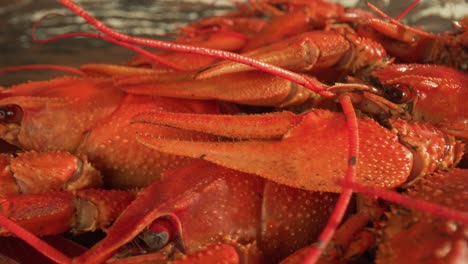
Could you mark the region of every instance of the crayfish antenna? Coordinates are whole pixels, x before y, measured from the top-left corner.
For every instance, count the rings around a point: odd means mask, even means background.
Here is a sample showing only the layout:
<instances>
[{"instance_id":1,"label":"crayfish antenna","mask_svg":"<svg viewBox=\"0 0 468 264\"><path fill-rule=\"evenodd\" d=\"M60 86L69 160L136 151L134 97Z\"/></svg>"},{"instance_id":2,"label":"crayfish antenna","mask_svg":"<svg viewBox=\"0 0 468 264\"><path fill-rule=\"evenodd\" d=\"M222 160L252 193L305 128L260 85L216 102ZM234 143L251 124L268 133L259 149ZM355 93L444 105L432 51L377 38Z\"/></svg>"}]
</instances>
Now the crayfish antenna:
<instances>
[{"instance_id":1,"label":"crayfish antenna","mask_svg":"<svg viewBox=\"0 0 468 264\"><path fill-rule=\"evenodd\" d=\"M32 35L33 41L40 44L44 44L61 39L76 37L83 37L94 38L104 40L126 48L133 51L154 61L170 69L177 70L181 69L175 64L163 58L143 49L133 45L124 42L118 41L114 39L107 36L89 32L76 32L66 33L56 36L45 39L39 39L35 37L35 30L38 25L34 24L32 31ZM35 23L40 23L44 18Z\"/></svg>"},{"instance_id":2,"label":"crayfish antenna","mask_svg":"<svg viewBox=\"0 0 468 264\"><path fill-rule=\"evenodd\" d=\"M106 35L106 39L113 39L112 41L116 43L120 43L139 45L148 47L174 51L191 54L197 54L236 62L250 66L257 69L289 80L305 87L326 97L333 97L334 95L326 91L325 86L319 84L315 81L303 75L269 64L247 57L240 55L236 53L219 50L172 43L127 35L112 29L91 15L71 0L58 0L61 4L85 20L99 31ZM88 33L92 35L94 33Z\"/></svg>"},{"instance_id":3,"label":"crayfish antenna","mask_svg":"<svg viewBox=\"0 0 468 264\"><path fill-rule=\"evenodd\" d=\"M41 44L45 44L54 41L67 38L76 37L86 37L100 39L116 44L131 50L152 60L162 65L171 69L177 70L181 69L177 65L154 54L150 52L133 45L124 42L118 41L112 38L98 34L87 32L75 32L67 33L45 39L38 39L36 36L36 31L39 26L43 20L51 16L65 16L57 13L51 13L45 15L33 24L32 31L32 40L36 43Z\"/></svg>"},{"instance_id":4,"label":"crayfish antenna","mask_svg":"<svg viewBox=\"0 0 468 264\"><path fill-rule=\"evenodd\" d=\"M64 264L69 264L72 260L68 257L63 254L58 250L48 244L27 230L12 221L6 217L0 214L0 225L7 229L35 249L48 258L57 263Z\"/></svg>"},{"instance_id":5,"label":"crayfish antenna","mask_svg":"<svg viewBox=\"0 0 468 264\"><path fill-rule=\"evenodd\" d=\"M303 263L308 264L317 262L323 252L327 247L336 232L338 226L342 221L347 208L348 208L353 191L351 188L344 186L333 211L325 227L319 236L317 241L306 256ZM356 177L357 165L359 150L359 134L357 117L349 96L345 95L340 100L345 115L348 132L348 138L349 144L347 169L345 177L344 176L345 181L351 182Z\"/></svg>"},{"instance_id":6,"label":"crayfish antenna","mask_svg":"<svg viewBox=\"0 0 468 264\"><path fill-rule=\"evenodd\" d=\"M407 7L404 11L397 16L397 18L393 18L389 16L368 1L366 1L366 5L375 12L382 17L390 21L390 23L421 36L422 36L437 40L450 45L454 45L453 41L450 39L445 38L438 35L434 34L421 30L411 27L400 22L399 20L418 4L419 0L415 0L412 4Z\"/></svg>"},{"instance_id":7,"label":"crayfish antenna","mask_svg":"<svg viewBox=\"0 0 468 264\"><path fill-rule=\"evenodd\" d=\"M400 20L402 18L416 6L419 2L419 0L415 0L396 17L395 16L395 20Z\"/></svg>"},{"instance_id":8,"label":"crayfish antenna","mask_svg":"<svg viewBox=\"0 0 468 264\"><path fill-rule=\"evenodd\" d=\"M453 209L449 207L436 204L420 199L413 198L408 196L397 193L393 191L386 190L363 186L363 185L351 182L341 182L342 186L353 189L356 192L372 195L379 197L387 201L391 202L413 209L421 211L437 216L458 221L464 224L468 224L468 212L462 212L458 210Z\"/></svg>"}]
</instances>

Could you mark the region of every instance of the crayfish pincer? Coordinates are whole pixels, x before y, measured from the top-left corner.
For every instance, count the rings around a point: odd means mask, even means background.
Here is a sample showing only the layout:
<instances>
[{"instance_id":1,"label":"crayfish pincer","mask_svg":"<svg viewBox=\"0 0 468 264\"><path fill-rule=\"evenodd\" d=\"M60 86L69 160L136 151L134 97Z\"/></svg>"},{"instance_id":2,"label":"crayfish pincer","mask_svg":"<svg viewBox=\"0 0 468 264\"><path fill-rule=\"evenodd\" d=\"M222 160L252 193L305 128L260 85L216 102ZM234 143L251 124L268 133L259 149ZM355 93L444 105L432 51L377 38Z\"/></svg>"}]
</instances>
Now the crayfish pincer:
<instances>
[{"instance_id":1,"label":"crayfish pincer","mask_svg":"<svg viewBox=\"0 0 468 264\"><path fill-rule=\"evenodd\" d=\"M196 260L213 251L211 244L220 243L217 253L221 260L231 259L233 246L240 261L277 261L306 246L310 238L318 233L308 228L320 226L323 219L309 214L336 201L339 185L338 180L346 165L338 161L346 158L344 135L345 120L342 114L321 110L315 110L301 115L284 112L275 114L244 116L178 114L174 113L142 114L135 117L135 121L144 123L148 126L159 124L193 130L201 130L225 137L235 137L239 142L187 142L163 139L140 134L137 139L145 145L163 152L175 152L179 155L198 156L202 159L188 166L166 172L161 180L144 190L131 206L127 208L108 231L108 236L79 258L82 262L89 263L104 260L119 252L116 256L136 251L129 249L128 243L140 243L139 247L150 248L158 251L145 256L138 256L133 259L162 259L189 254L187 260ZM400 119L394 122L394 131L384 128L370 119L359 119L363 147L361 169L355 181L368 185L386 188L398 187L416 178L440 168L453 166L461 157L463 144L428 124L409 123ZM144 239L149 233L165 239L156 241ZM307 140L303 133L313 133L314 138ZM290 241L278 248L277 241ZM307 230L308 235L299 235L300 230ZM333 162L327 166L323 166L327 159ZM371 178L369 174L388 178ZM432 138L430 144L421 138ZM206 161L220 164L225 167L216 166ZM289 151L296 155L284 155ZM259 123L265 124L260 127L254 127ZM387 164L381 160L392 161ZM227 195L234 192L234 197ZM386 155L384 159L378 155Z\"/></svg>"},{"instance_id":2,"label":"crayfish pincer","mask_svg":"<svg viewBox=\"0 0 468 264\"><path fill-rule=\"evenodd\" d=\"M217 164L253 174L297 188L312 190L338 192L340 188L337 181L345 174L347 151L347 133L344 114L320 110L314 110L300 115L285 112L272 114L237 116L203 115L169 113L143 114L136 116L134 120L151 125L165 125L240 139L240 142L198 142L163 139L149 135L138 135L137 140L145 145L158 151L191 157L199 157ZM394 122L394 130L388 130L371 119L358 119L360 143L360 152L359 171L355 180L365 185L386 188L392 188L400 186L409 180L439 168L450 168L459 161L463 152L463 145L452 137L446 135L430 124L409 123L402 120ZM269 123L273 117L283 120L281 122Z\"/></svg>"}]
</instances>

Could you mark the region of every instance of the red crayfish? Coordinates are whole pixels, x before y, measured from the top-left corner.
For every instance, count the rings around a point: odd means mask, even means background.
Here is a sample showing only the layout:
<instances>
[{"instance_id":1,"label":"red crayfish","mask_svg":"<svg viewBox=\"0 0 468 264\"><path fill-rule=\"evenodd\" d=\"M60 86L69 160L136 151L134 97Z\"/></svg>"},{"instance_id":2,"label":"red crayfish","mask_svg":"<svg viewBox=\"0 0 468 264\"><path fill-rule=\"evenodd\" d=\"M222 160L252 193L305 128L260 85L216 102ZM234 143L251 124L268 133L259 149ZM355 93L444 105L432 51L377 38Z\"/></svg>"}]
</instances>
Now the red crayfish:
<instances>
[{"instance_id":1,"label":"red crayfish","mask_svg":"<svg viewBox=\"0 0 468 264\"><path fill-rule=\"evenodd\" d=\"M181 35L171 43L129 36L111 29L70 0L60 0L61 4L83 18L102 33L75 32L41 42L76 36L99 38L119 44L140 53L123 65L90 64L68 70L83 76L59 78L16 85L0 90L0 137L25 153L0 156L1 167L0 234L17 236L54 261L60 263L208 263L299 263L342 263L363 258L366 251L376 263L415 262L453 263L468 260L466 190L467 171L456 167L464 157L468 132L466 56L466 32L431 34L409 27L369 6L387 21L368 12L322 1L275 1L253 2L223 16L209 18L184 27ZM88 232L103 228L106 236L86 249L76 245L72 259L51 247L35 236ZM166 51L151 53L138 46L158 48ZM411 56L401 50L425 49ZM274 30L284 22L288 30ZM407 250L424 243L420 251Z\"/></svg>"}]
</instances>

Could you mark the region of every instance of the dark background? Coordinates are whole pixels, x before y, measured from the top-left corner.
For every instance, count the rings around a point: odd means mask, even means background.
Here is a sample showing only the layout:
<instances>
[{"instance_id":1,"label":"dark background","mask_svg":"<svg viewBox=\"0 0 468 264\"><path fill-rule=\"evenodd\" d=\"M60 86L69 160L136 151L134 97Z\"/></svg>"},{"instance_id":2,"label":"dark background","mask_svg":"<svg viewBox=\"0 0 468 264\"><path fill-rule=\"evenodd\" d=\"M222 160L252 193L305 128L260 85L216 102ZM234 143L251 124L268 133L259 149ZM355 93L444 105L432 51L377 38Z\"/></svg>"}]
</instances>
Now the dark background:
<instances>
[{"instance_id":1,"label":"dark background","mask_svg":"<svg viewBox=\"0 0 468 264\"><path fill-rule=\"evenodd\" d=\"M63 7L56 0L0 0L0 67L19 65L44 63L53 64L75 66L86 63L121 63L132 56L132 52L112 44L98 40L77 38L61 40L43 45L31 42L31 30L32 24L44 15L50 13L68 14L68 17L54 17L45 19L37 32L40 39L72 31L88 31L93 30L84 21ZM209 16L220 14L233 8L233 1L223 0L78 0L77 2L108 25L125 33L159 39L170 39L167 33L176 31L179 26ZM406 16L406 22L416 25L424 25L426 30L437 31L450 29L450 20L468 14L467 0L422 0L415 10ZM62 74L49 71L23 71L15 73L0 74L0 87L31 80L47 79ZM395 16L401 12L411 1L395 0L370 0L390 15ZM347 4L363 6L364 1L356 0L341 0Z\"/></svg>"},{"instance_id":2,"label":"dark background","mask_svg":"<svg viewBox=\"0 0 468 264\"><path fill-rule=\"evenodd\" d=\"M91 27L86 24L84 20L73 14L54 0L22 0L18 1L6 0L0 0L0 67L19 65L44 63L53 64L75 66L86 63L121 63L133 55L134 53L118 46L100 40L81 38L76 38L61 40L42 45L32 42L31 35L31 26L44 15L50 13L56 13L67 14L67 17L58 16L45 19L37 32L37 37L45 38L67 32L78 31L93 31ZM76 1L108 25L113 28L129 34L161 39L171 39L165 35L169 32L175 32L179 26L198 20L204 17L222 13L232 8L230 3L221 3L215 4L196 1L178 0L179 1L157 0L134 1L126 0L103 0L85 1ZM6 86L28 80L46 79L59 74L48 71L24 71L16 73L0 74L0 86Z\"/></svg>"},{"instance_id":3,"label":"dark background","mask_svg":"<svg viewBox=\"0 0 468 264\"><path fill-rule=\"evenodd\" d=\"M97 40L78 38L62 40L42 45L31 42L31 25L44 15L50 13L68 14L67 17L54 17L45 19L37 32L38 38L43 38L73 31L87 31L92 30L83 20L70 12L54 0L0 0L0 67L19 65L45 63L62 65L77 66L84 63L122 63L134 53L112 44ZM221 0L124 0L80 0L76 1L104 22L114 28L130 34L161 39L171 39L166 34L170 32L175 32L179 26L198 20L204 17L219 14L233 8L233 1ZM467 0L438 1L434 0L423 0L407 17L407 23L424 26L426 30L435 31L447 30L451 27L450 19L468 14ZM62 74L49 71L23 71L16 73L0 74L0 86L5 86L30 80L37 80L50 78ZM401 12L410 1L395 0L371 0L391 16L395 16ZM341 0L348 5L358 5L363 6L364 1L352 0Z\"/></svg>"}]
</instances>

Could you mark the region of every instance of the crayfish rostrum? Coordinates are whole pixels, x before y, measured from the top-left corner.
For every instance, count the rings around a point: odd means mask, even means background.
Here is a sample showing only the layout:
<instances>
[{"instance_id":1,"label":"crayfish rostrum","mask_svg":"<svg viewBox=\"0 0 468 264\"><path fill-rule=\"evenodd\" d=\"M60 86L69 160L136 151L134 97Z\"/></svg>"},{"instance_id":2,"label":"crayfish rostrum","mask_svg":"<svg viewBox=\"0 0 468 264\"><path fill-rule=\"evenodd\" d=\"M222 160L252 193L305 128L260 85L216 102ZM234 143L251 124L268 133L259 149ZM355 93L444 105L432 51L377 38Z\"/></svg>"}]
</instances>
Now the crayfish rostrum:
<instances>
[{"instance_id":1,"label":"crayfish rostrum","mask_svg":"<svg viewBox=\"0 0 468 264\"><path fill-rule=\"evenodd\" d=\"M141 263L145 262L218 263L340 263L365 260L380 263L433 261L441 263L467 261L466 212L466 169L457 168L464 157L468 129L465 19L455 24L459 32L432 34L405 25L369 4L371 10L351 9L321 0L310 1L282 0L252 1L225 15L207 18L183 27L173 41L167 42L130 36L109 28L71 0L59 0L61 4L83 18L101 33L75 32L35 41L44 43L74 36L97 38L123 46L139 54L122 65L89 63L76 69L46 65L4 69L0 71L41 68L59 69L77 75L15 85L0 90L0 138L20 148L20 153L0 156L1 173L0 234L17 236L57 263ZM88 242L88 250L76 245L73 259L49 246L35 236L90 232L101 228L107 235L100 240ZM415 245L404 239L418 241L424 247L416 252L406 248ZM164 50L151 53L140 46Z\"/></svg>"}]
</instances>

